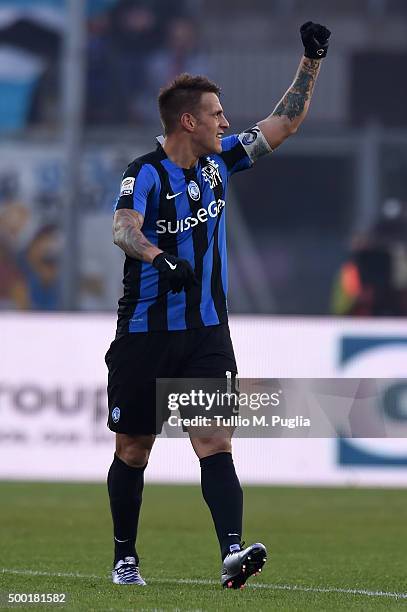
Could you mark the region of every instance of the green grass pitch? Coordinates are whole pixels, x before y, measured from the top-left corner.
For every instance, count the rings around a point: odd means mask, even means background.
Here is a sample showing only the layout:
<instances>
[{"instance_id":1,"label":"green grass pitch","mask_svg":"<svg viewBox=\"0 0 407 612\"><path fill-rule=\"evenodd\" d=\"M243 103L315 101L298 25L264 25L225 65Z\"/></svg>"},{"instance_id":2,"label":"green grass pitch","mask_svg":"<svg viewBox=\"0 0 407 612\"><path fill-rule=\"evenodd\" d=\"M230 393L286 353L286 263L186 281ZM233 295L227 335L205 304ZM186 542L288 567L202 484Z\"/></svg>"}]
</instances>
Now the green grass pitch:
<instances>
[{"instance_id":1,"label":"green grass pitch","mask_svg":"<svg viewBox=\"0 0 407 612\"><path fill-rule=\"evenodd\" d=\"M0 483L1 596L0 609L6 609L5 596L9 593L68 593L68 603L64 605L26 605L22 608L80 610L251 610L389 610L407 608L407 490L245 487L246 504L244 537L247 543L263 541L269 549L269 560L260 576L250 580L246 589L239 591L222 590L218 584L220 565L218 549L208 509L202 500L199 486L146 485L138 546L141 559L142 573L148 583L146 588L113 585L110 581L111 553L111 525L105 486L97 484Z\"/></svg>"}]
</instances>

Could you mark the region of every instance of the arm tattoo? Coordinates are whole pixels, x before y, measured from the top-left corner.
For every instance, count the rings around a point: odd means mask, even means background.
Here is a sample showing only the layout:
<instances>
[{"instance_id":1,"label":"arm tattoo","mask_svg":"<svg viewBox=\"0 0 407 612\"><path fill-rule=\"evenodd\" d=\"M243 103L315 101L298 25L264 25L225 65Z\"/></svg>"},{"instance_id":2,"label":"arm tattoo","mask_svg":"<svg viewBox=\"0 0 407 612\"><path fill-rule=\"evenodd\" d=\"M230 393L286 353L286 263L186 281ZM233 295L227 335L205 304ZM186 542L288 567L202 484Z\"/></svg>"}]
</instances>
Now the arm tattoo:
<instances>
[{"instance_id":1,"label":"arm tattoo","mask_svg":"<svg viewBox=\"0 0 407 612\"><path fill-rule=\"evenodd\" d=\"M118 209L115 214L113 226L113 242L118 246L130 257L147 261L152 261L155 255L160 252L144 235L141 230L144 219L142 215L136 211L129 209Z\"/></svg>"},{"instance_id":2,"label":"arm tattoo","mask_svg":"<svg viewBox=\"0 0 407 612\"><path fill-rule=\"evenodd\" d=\"M292 121L297 117L301 116L304 111L306 102L311 98L312 93L320 65L320 60L305 59L302 63L292 85L274 110L272 114L276 116L285 116Z\"/></svg>"}]
</instances>

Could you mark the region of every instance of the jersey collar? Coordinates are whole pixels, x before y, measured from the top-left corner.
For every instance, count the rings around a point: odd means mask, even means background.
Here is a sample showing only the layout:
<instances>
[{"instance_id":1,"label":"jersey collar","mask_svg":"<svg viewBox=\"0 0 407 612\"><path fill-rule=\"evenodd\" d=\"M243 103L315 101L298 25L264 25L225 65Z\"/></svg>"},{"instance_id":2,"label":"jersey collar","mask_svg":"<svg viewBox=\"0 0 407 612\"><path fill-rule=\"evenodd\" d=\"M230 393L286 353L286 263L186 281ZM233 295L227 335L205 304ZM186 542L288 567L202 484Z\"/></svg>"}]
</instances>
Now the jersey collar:
<instances>
[{"instance_id":1,"label":"jersey collar","mask_svg":"<svg viewBox=\"0 0 407 612\"><path fill-rule=\"evenodd\" d=\"M180 170L187 174L186 176L190 177L194 177L194 175L198 170L199 166L201 162L201 158L199 158L195 167L188 169L182 168L173 162L167 155L163 147L165 139L164 135L156 136L157 145L157 149L160 150L165 159L167 159L170 164L176 169Z\"/></svg>"}]
</instances>

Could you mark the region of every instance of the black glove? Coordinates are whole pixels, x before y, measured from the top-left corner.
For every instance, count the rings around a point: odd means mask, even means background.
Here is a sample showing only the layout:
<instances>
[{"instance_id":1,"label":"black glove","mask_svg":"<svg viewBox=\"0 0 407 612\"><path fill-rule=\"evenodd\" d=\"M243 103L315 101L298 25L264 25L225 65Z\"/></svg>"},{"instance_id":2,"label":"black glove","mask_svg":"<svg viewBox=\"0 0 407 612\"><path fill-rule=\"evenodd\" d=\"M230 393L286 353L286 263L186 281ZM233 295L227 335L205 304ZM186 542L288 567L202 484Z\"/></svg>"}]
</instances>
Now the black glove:
<instances>
[{"instance_id":1,"label":"black glove","mask_svg":"<svg viewBox=\"0 0 407 612\"><path fill-rule=\"evenodd\" d=\"M180 293L183 289L187 290L191 288L193 284L198 283L190 263L187 260L178 258L175 256L165 252L162 252L154 258L152 264L159 272L164 273L169 282L172 293Z\"/></svg>"},{"instance_id":2,"label":"black glove","mask_svg":"<svg viewBox=\"0 0 407 612\"><path fill-rule=\"evenodd\" d=\"M324 26L308 21L301 26L300 31L302 40L305 50L304 54L307 58L316 59L323 59L327 54L331 32Z\"/></svg>"}]
</instances>

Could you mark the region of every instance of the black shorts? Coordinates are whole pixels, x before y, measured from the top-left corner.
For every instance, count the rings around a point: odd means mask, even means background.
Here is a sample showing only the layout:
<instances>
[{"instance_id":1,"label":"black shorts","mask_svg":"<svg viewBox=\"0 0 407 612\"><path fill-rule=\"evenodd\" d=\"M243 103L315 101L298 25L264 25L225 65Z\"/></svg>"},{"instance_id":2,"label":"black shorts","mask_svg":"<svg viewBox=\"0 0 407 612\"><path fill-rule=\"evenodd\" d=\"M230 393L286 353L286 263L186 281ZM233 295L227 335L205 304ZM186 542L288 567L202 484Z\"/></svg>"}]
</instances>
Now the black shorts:
<instances>
[{"instance_id":1,"label":"black shorts","mask_svg":"<svg viewBox=\"0 0 407 612\"><path fill-rule=\"evenodd\" d=\"M112 431L132 435L144 435L160 433L163 422L157 424L156 405L156 378L226 378L226 372L231 372L232 376L236 376L237 368L228 323L219 325L180 331L163 331L132 333L113 341L105 357L108 368L108 403L109 409L108 426Z\"/></svg>"}]
</instances>

